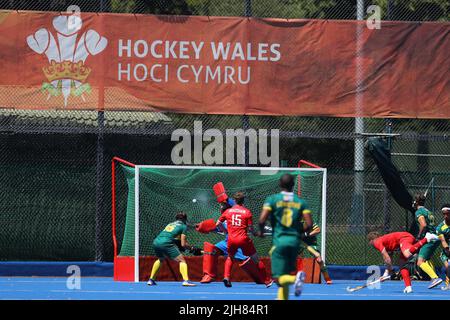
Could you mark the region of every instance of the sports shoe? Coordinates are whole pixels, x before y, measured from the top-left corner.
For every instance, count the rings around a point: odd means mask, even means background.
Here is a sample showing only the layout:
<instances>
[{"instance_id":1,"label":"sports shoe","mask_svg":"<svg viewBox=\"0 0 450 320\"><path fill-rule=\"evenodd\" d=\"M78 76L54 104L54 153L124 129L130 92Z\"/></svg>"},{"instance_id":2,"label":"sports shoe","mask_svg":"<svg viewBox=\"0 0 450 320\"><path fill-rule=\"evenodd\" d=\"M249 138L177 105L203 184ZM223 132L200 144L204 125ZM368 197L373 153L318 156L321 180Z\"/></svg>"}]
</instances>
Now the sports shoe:
<instances>
[{"instance_id":1,"label":"sports shoe","mask_svg":"<svg viewBox=\"0 0 450 320\"><path fill-rule=\"evenodd\" d=\"M404 293L409 294L407 293L412 293L413 291L411 286L407 286L403 291Z\"/></svg>"},{"instance_id":2,"label":"sports shoe","mask_svg":"<svg viewBox=\"0 0 450 320\"><path fill-rule=\"evenodd\" d=\"M429 284L428 289L431 289L437 286L444 281L440 278L434 278L436 279L432 279L430 282L430 286Z\"/></svg>"},{"instance_id":3,"label":"sports shoe","mask_svg":"<svg viewBox=\"0 0 450 320\"><path fill-rule=\"evenodd\" d=\"M426 233L425 237L427 240L427 242L437 241L439 239L437 235L430 233Z\"/></svg>"},{"instance_id":4,"label":"sports shoe","mask_svg":"<svg viewBox=\"0 0 450 320\"><path fill-rule=\"evenodd\" d=\"M149 279L147 283L147 285L152 286L157 285L157 284L153 279Z\"/></svg>"},{"instance_id":5,"label":"sports shoe","mask_svg":"<svg viewBox=\"0 0 450 320\"><path fill-rule=\"evenodd\" d=\"M448 290L450 290L450 285L445 285L447 286L443 286L442 285L441 290L447 291Z\"/></svg>"},{"instance_id":6,"label":"sports shoe","mask_svg":"<svg viewBox=\"0 0 450 320\"><path fill-rule=\"evenodd\" d=\"M232 287L232 285L229 279L228 278L224 278L223 281L223 282L226 288L227 287Z\"/></svg>"},{"instance_id":7,"label":"sports shoe","mask_svg":"<svg viewBox=\"0 0 450 320\"><path fill-rule=\"evenodd\" d=\"M332 280L330 279L331 280L326 280L326 284L329 285L333 284Z\"/></svg>"},{"instance_id":8,"label":"sports shoe","mask_svg":"<svg viewBox=\"0 0 450 320\"><path fill-rule=\"evenodd\" d=\"M182 286L185 286L192 287L197 285L188 280L184 280L186 281L183 281Z\"/></svg>"},{"instance_id":9,"label":"sports shoe","mask_svg":"<svg viewBox=\"0 0 450 320\"><path fill-rule=\"evenodd\" d=\"M214 281L215 279L210 276L211 275L206 274L205 273L203 277L200 282L201 283L209 283Z\"/></svg>"},{"instance_id":10,"label":"sports shoe","mask_svg":"<svg viewBox=\"0 0 450 320\"><path fill-rule=\"evenodd\" d=\"M294 292L295 296L300 296L302 291L304 282L306 275L304 271L299 271L296 276L295 282L294 285L295 290Z\"/></svg>"},{"instance_id":11,"label":"sports shoe","mask_svg":"<svg viewBox=\"0 0 450 320\"><path fill-rule=\"evenodd\" d=\"M271 279L265 283L266 288L268 288L272 286L274 282L273 279Z\"/></svg>"}]
</instances>

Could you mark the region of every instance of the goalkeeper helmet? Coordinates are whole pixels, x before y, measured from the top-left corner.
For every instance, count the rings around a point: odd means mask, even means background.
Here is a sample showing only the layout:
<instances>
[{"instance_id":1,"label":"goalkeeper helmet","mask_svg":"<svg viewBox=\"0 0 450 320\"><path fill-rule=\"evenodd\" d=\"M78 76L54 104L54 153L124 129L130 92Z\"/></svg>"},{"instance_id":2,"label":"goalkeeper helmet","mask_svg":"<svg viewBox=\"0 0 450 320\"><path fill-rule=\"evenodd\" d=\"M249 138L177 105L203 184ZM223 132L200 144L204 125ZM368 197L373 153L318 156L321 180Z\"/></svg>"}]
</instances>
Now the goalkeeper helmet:
<instances>
[{"instance_id":1,"label":"goalkeeper helmet","mask_svg":"<svg viewBox=\"0 0 450 320\"><path fill-rule=\"evenodd\" d=\"M242 205L244 202L245 198L245 194L242 192L236 192L233 196L233 198L238 205Z\"/></svg>"}]
</instances>

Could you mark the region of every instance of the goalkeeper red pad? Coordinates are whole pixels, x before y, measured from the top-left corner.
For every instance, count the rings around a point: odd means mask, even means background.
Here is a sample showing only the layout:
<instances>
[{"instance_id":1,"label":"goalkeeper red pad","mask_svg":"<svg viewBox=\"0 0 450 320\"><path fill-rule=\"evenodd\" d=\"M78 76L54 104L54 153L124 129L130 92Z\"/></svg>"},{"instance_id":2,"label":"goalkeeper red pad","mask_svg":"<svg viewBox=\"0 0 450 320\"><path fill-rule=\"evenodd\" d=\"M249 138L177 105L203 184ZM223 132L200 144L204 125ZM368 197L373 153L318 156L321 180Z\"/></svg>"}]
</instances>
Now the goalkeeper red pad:
<instances>
[{"instance_id":1,"label":"goalkeeper red pad","mask_svg":"<svg viewBox=\"0 0 450 320\"><path fill-rule=\"evenodd\" d=\"M201 233L208 233L214 231L216 228L216 223L214 219L209 219L201 222L196 226L196 230Z\"/></svg>"},{"instance_id":2,"label":"goalkeeper red pad","mask_svg":"<svg viewBox=\"0 0 450 320\"><path fill-rule=\"evenodd\" d=\"M228 198L226 191L222 182L218 182L213 186L213 190L217 198L218 203L220 203L225 202Z\"/></svg>"},{"instance_id":3,"label":"goalkeeper red pad","mask_svg":"<svg viewBox=\"0 0 450 320\"><path fill-rule=\"evenodd\" d=\"M217 275L218 255L217 249L216 249L214 245L208 242L204 242L204 247L203 252L204 250L203 261L203 276L200 282L203 283L208 283L214 281Z\"/></svg>"}]
</instances>

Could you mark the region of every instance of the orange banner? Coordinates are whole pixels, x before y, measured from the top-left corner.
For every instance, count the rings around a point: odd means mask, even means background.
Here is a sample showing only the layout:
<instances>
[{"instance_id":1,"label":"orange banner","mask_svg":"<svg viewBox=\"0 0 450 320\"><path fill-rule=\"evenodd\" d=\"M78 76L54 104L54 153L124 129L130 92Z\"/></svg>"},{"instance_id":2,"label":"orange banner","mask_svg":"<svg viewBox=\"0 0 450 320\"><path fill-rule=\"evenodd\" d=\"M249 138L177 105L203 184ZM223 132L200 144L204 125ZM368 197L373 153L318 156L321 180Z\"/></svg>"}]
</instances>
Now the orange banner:
<instances>
[{"instance_id":1,"label":"orange banner","mask_svg":"<svg viewBox=\"0 0 450 320\"><path fill-rule=\"evenodd\" d=\"M187 17L117 14L83 13L79 16L69 16L58 13L17 12L1 11L0 16L0 57L2 72L0 79L0 108L63 109L155 110L166 112L224 114L368 117L450 118L450 82L449 77L450 23L425 23L383 22L380 29L369 29L364 21L289 20L218 17Z\"/></svg>"}]
</instances>

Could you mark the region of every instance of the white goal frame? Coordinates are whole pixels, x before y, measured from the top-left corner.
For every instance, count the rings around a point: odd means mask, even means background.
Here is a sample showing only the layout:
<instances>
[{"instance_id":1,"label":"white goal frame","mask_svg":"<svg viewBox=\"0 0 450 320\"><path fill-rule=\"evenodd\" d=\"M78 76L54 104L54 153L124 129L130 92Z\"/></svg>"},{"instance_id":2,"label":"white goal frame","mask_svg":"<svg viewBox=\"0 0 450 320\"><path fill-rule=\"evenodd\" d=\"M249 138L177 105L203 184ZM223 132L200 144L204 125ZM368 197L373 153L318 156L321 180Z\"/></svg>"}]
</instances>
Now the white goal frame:
<instances>
[{"instance_id":1,"label":"white goal frame","mask_svg":"<svg viewBox=\"0 0 450 320\"><path fill-rule=\"evenodd\" d=\"M135 210L134 246L134 282L139 282L139 234L139 221L140 223L139 214L140 210L139 203L139 179L140 169L150 168L161 169L168 169L181 170L185 169L190 170L194 169L209 170L240 170L263 171L318 171L323 172L322 179L322 195L321 200L322 204L321 225L321 255L324 262L326 261L326 210L327 204L326 200L327 186L327 168L305 168L265 167L238 167L216 166L188 166L166 165L135 165L135 186L134 184L135 192Z\"/></svg>"}]
</instances>

